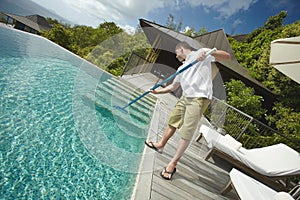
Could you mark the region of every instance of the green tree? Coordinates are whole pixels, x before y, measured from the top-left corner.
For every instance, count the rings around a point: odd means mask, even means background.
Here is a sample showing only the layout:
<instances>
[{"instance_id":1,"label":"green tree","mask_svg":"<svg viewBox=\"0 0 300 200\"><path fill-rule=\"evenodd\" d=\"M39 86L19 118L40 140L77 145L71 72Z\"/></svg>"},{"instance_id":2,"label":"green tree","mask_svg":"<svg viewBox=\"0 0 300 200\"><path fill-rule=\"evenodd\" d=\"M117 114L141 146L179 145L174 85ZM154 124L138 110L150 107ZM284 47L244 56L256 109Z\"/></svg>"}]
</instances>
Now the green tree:
<instances>
[{"instance_id":1,"label":"green tree","mask_svg":"<svg viewBox=\"0 0 300 200\"><path fill-rule=\"evenodd\" d=\"M283 25L283 21L284 19L287 15L287 11L281 11L278 15L274 16L272 16L265 22L264 27L265 29L274 30L278 28L281 28Z\"/></svg>"},{"instance_id":2,"label":"green tree","mask_svg":"<svg viewBox=\"0 0 300 200\"><path fill-rule=\"evenodd\" d=\"M95 30L91 27L87 26L75 26L70 30L72 33L71 38L72 36L72 42L78 46L79 48L83 48L89 46L94 46L96 45L92 39L91 41L92 36L95 34Z\"/></svg>"},{"instance_id":3,"label":"green tree","mask_svg":"<svg viewBox=\"0 0 300 200\"><path fill-rule=\"evenodd\" d=\"M238 80L231 79L229 82L225 83L225 87L227 94L227 103L240 110L257 119L262 119L266 113L266 108L265 110L262 106L263 99L260 95L255 95L254 89L246 86L242 81Z\"/></svg>"},{"instance_id":4,"label":"green tree","mask_svg":"<svg viewBox=\"0 0 300 200\"><path fill-rule=\"evenodd\" d=\"M120 75L132 51L145 58L148 52L149 52L150 46L145 36L142 31L137 31L134 35L130 35L125 32L113 22L105 22L101 24L96 28L79 25L72 27L60 24L57 20L47 19L53 26L52 30L43 32L42 35L47 38L87 60L115 75Z\"/></svg>"},{"instance_id":5,"label":"green tree","mask_svg":"<svg viewBox=\"0 0 300 200\"><path fill-rule=\"evenodd\" d=\"M70 37L71 35L70 31L63 26L59 24L55 24L51 29L52 30L42 32L41 35L51 40L61 46L67 49L69 49L69 47L71 43Z\"/></svg>"},{"instance_id":6,"label":"green tree","mask_svg":"<svg viewBox=\"0 0 300 200\"><path fill-rule=\"evenodd\" d=\"M50 25L54 26L56 24L60 24L58 20L57 19L47 18L46 19L47 21Z\"/></svg>"},{"instance_id":7,"label":"green tree","mask_svg":"<svg viewBox=\"0 0 300 200\"><path fill-rule=\"evenodd\" d=\"M175 21L175 17L171 14L169 14L169 15L166 22L166 27L172 30L177 31L179 32L182 28L182 21L181 21L177 23Z\"/></svg>"},{"instance_id":8,"label":"green tree","mask_svg":"<svg viewBox=\"0 0 300 200\"><path fill-rule=\"evenodd\" d=\"M112 36L119 33L124 32L124 31L113 22L105 22L101 24L98 27L98 29L102 30L101 29L105 31L105 33L107 36L108 37Z\"/></svg>"},{"instance_id":9,"label":"green tree","mask_svg":"<svg viewBox=\"0 0 300 200\"><path fill-rule=\"evenodd\" d=\"M293 108L296 112L300 110L300 100L297 95L300 90L300 85L293 81L288 77L282 74L277 70L269 64L270 50L270 44L273 40L281 38L300 36L300 24L299 20L294 23L283 26L283 21L286 16L286 12L282 11L277 15L269 18L263 27L258 28L250 33L247 38L245 42L238 42L232 38L228 38L237 59L240 64L245 67L249 69L251 76L255 78L261 82L267 87L279 95L279 101L285 104L285 106Z\"/></svg>"},{"instance_id":10,"label":"green tree","mask_svg":"<svg viewBox=\"0 0 300 200\"><path fill-rule=\"evenodd\" d=\"M149 50L150 46L145 36L142 32L138 32L134 35L130 35L124 32L121 32L110 37L100 43L94 47L92 51L85 56L86 59L95 64L101 68L115 75L120 75L132 51L133 52L145 58Z\"/></svg>"},{"instance_id":11,"label":"green tree","mask_svg":"<svg viewBox=\"0 0 300 200\"><path fill-rule=\"evenodd\" d=\"M275 126L277 130L278 130L283 134L295 140L296 141L300 141L300 112L296 112L292 109L288 107L284 107L281 103L276 103L273 109L276 113L273 115L268 116L267 118L270 124L271 125Z\"/></svg>"},{"instance_id":12,"label":"green tree","mask_svg":"<svg viewBox=\"0 0 300 200\"><path fill-rule=\"evenodd\" d=\"M206 28L202 27L204 28L201 28L197 33L193 27L188 29L187 29L184 31L182 32L186 35L192 37L196 37L202 34L207 33L207 32Z\"/></svg>"},{"instance_id":13,"label":"green tree","mask_svg":"<svg viewBox=\"0 0 300 200\"><path fill-rule=\"evenodd\" d=\"M107 70L109 72L112 74L116 75L116 76L121 74L129 56L129 53L126 54L115 59L108 65Z\"/></svg>"},{"instance_id":14,"label":"green tree","mask_svg":"<svg viewBox=\"0 0 300 200\"><path fill-rule=\"evenodd\" d=\"M269 113L266 117L270 125L281 133L295 140L299 141L300 137L299 123L300 101L299 95L300 91L300 85L283 74L269 64L270 50L270 43L274 40L281 38L284 38L300 36L300 23L299 21L283 26L283 19L287 16L285 11L281 11L278 15L270 17L263 26L251 32L245 42L239 42L230 37L229 39L231 46L237 59L242 65L250 70L250 74L261 82L267 87L277 94L278 94L278 103L275 104L273 108L273 113ZM274 136L273 140L280 141L280 139Z\"/></svg>"},{"instance_id":15,"label":"green tree","mask_svg":"<svg viewBox=\"0 0 300 200\"><path fill-rule=\"evenodd\" d=\"M265 30L271 30L271 31L276 29L281 28L283 27L283 23L284 19L287 15L287 12L285 11L281 11L280 13L274 16L272 16L265 22L263 27L259 27L259 28L253 31L247 36L247 40L246 41L251 43L253 39L254 38L258 36L259 34Z\"/></svg>"},{"instance_id":16,"label":"green tree","mask_svg":"<svg viewBox=\"0 0 300 200\"><path fill-rule=\"evenodd\" d=\"M193 27L188 29L187 29L183 31L184 34L188 36L192 37L196 36L196 33L194 28Z\"/></svg>"},{"instance_id":17,"label":"green tree","mask_svg":"<svg viewBox=\"0 0 300 200\"><path fill-rule=\"evenodd\" d=\"M206 28L204 27L202 27L198 32L196 35L197 35L197 36L208 32Z\"/></svg>"}]
</instances>

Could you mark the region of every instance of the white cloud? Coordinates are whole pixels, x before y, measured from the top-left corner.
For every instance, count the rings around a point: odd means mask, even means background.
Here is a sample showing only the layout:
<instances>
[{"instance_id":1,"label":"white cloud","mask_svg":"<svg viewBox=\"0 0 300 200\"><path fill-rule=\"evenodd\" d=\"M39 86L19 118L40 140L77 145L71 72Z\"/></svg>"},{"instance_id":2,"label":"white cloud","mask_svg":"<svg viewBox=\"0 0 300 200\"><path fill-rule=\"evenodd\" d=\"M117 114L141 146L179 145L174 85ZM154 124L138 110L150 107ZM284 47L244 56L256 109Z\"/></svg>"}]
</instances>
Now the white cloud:
<instances>
[{"instance_id":1,"label":"white cloud","mask_svg":"<svg viewBox=\"0 0 300 200\"><path fill-rule=\"evenodd\" d=\"M83 24L93 26L97 26L105 21L112 21L123 26L127 25L131 25L138 24L138 19L141 18L146 17L149 12L159 8L163 8L167 5L171 5L173 1L171 0L150 0L152 1L144 0L145 1L137 0L75 0L77 1L71 0L31 0L49 9L57 11L56 13L68 19L76 24Z\"/></svg>"},{"instance_id":2,"label":"white cloud","mask_svg":"<svg viewBox=\"0 0 300 200\"><path fill-rule=\"evenodd\" d=\"M101 21L105 20L106 21L113 21L119 24L127 25L126 23L134 21L138 23L137 19L143 17L147 16L147 15L151 10L159 8L164 8L165 2L161 0L144 1L138 0L76 0L78 1L70 0L63 0L65 4L69 4L71 8L84 14L87 18Z\"/></svg>"},{"instance_id":3,"label":"white cloud","mask_svg":"<svg viewBox=\"0 0 300 200\"><path fill-rule=\"evenodd\" d=\"M240 19L235 19L233 23L232 22L231 33L229 34L234 35L236 30L239 25L243 23L244 22Z\"/></svg>"},{"instance_id":4,"label":"white cloud","mask_svg":"<svg viewBox=\"0 0 300 200\"><path fill-rule=\"evenodd\" d=\"M87 25L96 27L105 21L112 21L122 27L126 27L127 30L137 26L139 18L145 18L152 11L163 8L168 8L179 9L184 6L189 5L194 8L200 6L204 8L208 12L214 12L219 13L219 18L227 18L240 11L250 9L248 8L258 0L180 0L109 0L50 0L31 0L49 9L57 11L55 12L75 24L82 25Z\"/></svg>"},{"instance_id":5,"label":"white cloud","mask_svg":"<svg viewBox=\"0 0 300 200\"><path fill-rule=\"evenodd\" d=\"M233 22L232 26L235 27L239 26L238 25L243 23L243 21L239 19L237 19Z\"/></svg>"},{"instance_id":6,"label":"white cloud","mask_svg":"<svg viewBox=\"0 0 300 200\"><path fill-rule=\"evenodd\" d=\"M133 27L128 25L122 26L119 25L120 29L121 28L127 33L131 35L132 35L136 32L136 28Z\"/></svg>"},{"instance_id":7,"label":"white cloud","mask_svg":"<svg viewBox=\"0 0 300 200\"><path fill-rule=\"evenodd\" d=\"M259 0L208 0L210 1L204 0L181 0L185 3L188 4L192 7L203 6L204 10L208 12L215 11L213 12L219 13L219 17L222 18L227 18L242 10L248 10L250 6L258 1Z\"/></svg>"},{"instance_id":8,"label":"white cloud","mask_svg":"<svg viewBox=\"0 0 300 200\"><path fill-rule=\"evenodd\" d=\"M189 31L190 30L192 29L188 26L186 26L183 30L182 32L184 33Z\"/></svg>"}]
</instances>

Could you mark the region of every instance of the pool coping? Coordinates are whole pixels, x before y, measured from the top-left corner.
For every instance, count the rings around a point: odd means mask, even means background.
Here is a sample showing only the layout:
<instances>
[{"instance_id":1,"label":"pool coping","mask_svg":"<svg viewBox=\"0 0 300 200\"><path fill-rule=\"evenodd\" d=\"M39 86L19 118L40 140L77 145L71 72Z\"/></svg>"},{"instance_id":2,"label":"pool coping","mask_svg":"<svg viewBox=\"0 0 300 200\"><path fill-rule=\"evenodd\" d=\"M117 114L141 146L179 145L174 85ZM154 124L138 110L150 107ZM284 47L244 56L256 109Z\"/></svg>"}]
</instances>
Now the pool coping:
<instances>
[{"instance_id":1,"label":"pool coping","mask_svg":"<svg viewBox=\"0 0 300 200\"><path fill-rule=\"evenodd\" d=\"M131 200L142 200L151 199L153 179L156 166L156 160L159 155L157 152L149 148L145 145L143 152L141 161L136 179L135 185L131 196ZM154 109L148 133L148 137L152 141L157 141L161 137L160 133L162 128L164 129L165 123L164 119L163 121L161 116L165 116L174 106L178 99L178 98L170 94L161 94L159 95L154 95L157 99Z\"/></svg>"},{"instance_id":2,"label":"pool coping","mask_svg":"<svg viewBox=\"0 0 300 200\"><path fill-rule=\"evenodd\" d=\"M158 154L154 151L144 145L144 149L141 157L141 161L138 170L135 182L130 199L133 200L142 200L151 199L153 181L154 173L156 165L156 161ZM161 120L162 116L165 116L166 112L171 111L178 99L173 94L168 93L159 95L153 94L148 94L157 99L156 100L151 120L149 126L147 138L151 139L153 141L158 140L161 136L160 129L165 127L164 121ZM124 80L130 84L144 91L146 91L154 85L157 80L157 77L150 73L144 73L146 74L125 75L119 78Z\"/></svg>"},{"instance_id":3,"label":"pool coping","mask_svg":"<svg viewBox=\"0 0 300 200\"><path fill-rule=\"evenodd\" d=\"M150 199L151 197L151 189L155 160L156 155L153 150L150 149L145 146L143 152L141 161L136 179L136 180L132 194L130 199L133 200L137 199L139 200L146 199ZM158 98L157 100L154 109L152 117L149 128L148 135L156 134L158 130L159 117L158 117L160 109L159 100ZM148 172L144 172L144 169L152 169L152 170Z\"/></svg>"}]
</instances>

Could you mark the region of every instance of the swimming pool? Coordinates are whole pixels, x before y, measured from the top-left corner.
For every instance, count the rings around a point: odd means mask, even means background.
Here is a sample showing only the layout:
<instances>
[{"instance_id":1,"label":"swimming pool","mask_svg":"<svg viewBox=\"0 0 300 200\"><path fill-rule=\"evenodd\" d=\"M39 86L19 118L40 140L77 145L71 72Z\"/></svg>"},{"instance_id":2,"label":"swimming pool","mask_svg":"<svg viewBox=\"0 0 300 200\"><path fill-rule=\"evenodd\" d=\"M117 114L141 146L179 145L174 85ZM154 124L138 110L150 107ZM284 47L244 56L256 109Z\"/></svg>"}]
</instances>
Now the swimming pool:
<instances>
[{"instance_id":1,"label":"swimming pool","mask_svg":"<svg viewBox=\"0 0 300 200\"><path fill-rule=\"evenodd\" d=\"M4 199L76 199L129 199L133 189L146 138L154 104L149 100L140 102L129 108L129 114L124 114L112 109L113 105L125 105L131 98L133 88L127 89L129 85L121 80L108 74L41 37L6 28L0 27L0 36L1 40L0 49L0 102L1 106L0 115L0 189L0 196Z\"/></svg>"}]
</instances>

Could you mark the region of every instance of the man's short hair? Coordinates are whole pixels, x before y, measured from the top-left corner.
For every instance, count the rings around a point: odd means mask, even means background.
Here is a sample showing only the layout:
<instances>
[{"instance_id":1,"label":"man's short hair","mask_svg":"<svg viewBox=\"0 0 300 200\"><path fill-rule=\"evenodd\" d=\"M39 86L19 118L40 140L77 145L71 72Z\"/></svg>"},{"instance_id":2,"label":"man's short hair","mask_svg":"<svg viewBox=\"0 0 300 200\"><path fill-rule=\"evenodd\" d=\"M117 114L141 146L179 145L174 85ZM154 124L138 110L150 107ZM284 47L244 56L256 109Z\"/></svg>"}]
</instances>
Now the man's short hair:
<instances>
[{"instance_id":1,"label":"man's short hair","mask_svg":"<svg viewBox=\"0 0 300 200\"><path fill-rule=\"evenodd\" d=\"M182 48L192 50L192 47L186 42L180 42L176 45L175 50L175 51L180 48Z\"/></svg>"}]
</instances>

